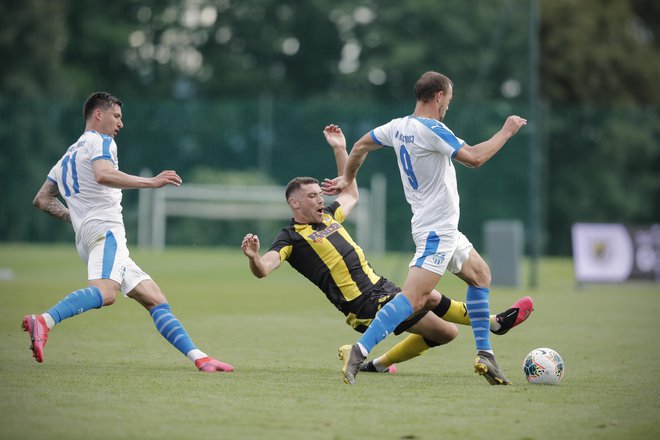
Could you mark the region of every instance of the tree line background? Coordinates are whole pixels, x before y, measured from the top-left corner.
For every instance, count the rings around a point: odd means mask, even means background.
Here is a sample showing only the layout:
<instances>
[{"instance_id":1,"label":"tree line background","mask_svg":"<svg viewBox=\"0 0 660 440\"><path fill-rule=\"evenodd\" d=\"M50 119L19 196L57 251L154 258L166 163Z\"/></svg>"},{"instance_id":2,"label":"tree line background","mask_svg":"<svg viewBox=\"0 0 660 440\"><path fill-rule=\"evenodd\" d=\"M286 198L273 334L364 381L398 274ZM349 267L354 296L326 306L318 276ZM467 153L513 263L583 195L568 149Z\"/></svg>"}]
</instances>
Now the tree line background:
<instances>
[{"instance_id":1,"label":"tree line background","mask_svg":"<svg viewBox=\"0 0 660 440\"><path fill-rule=\"evenodd\" d=\"M0 182L5 190L0 209L0 241L57 241L71 238L70 227L53 221L31 207L31 201L52 165L83 130L81 104L91 91L108 90L124 100L125 130L117 137L122 170L135 173L143 167L177 169L187 182L266 182L284 184L297 175L335 177L330 153L323 149L322 127L331 122L341 123L350 144L370 128L413 111L412 85L422 72L433 69L447 74L455 83L454 100L445 122L471 145L491 136L509 113L530 114L529 0L294 1L270 0L119 0L103 3L81 0L11 0L0 3ZM660 3L652 0L539 0L539 84L540 178L542 253L570 254L570 225L577 221L642 223L660 222ZM530 142L524 130L481 170L458 169L462 209L461 228L479 245L482 224L488 218L519 218L529 227L530 181ZM410 212L404 201L393 156L380 152L372 154L358 178L367 187L371 175L384 172L388 180L388 250L408 250ZM202 230L187 220L173 220L172 243L220 244L237 227L218 224ZM135 221L135 194L125 192L127 222Z\"/></svg>"}]
</instances>

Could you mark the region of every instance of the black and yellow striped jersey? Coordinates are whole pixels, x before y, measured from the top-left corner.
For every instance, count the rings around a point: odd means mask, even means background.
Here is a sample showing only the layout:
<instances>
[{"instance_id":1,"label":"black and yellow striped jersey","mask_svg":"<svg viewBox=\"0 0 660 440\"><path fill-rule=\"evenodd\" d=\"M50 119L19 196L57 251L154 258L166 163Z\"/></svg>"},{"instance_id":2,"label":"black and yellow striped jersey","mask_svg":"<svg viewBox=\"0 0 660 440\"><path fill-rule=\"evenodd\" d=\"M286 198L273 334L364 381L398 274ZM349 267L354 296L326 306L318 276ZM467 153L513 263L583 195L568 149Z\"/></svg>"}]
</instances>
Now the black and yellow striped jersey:
<instances>
[{"instance_id":1,"label":"black and yellow striped jersey","mask_svg":"<svg viewBox=\"0 0 660 440\"><path fill-rule=\"evenodd\" d=\"M279 252L281 261L287 260L291 266L321 289L329 300L344 314L348 313L347 308L343 306L369 291L382 279L375 273L366 259L363 251L354 241L348 232L342 225L344 214L340 204L336 202L325 208L322 223L316 224L300 224L292 219L290 225L282 230L275 239L269 250Z\"/></svg>"}]
</instances>

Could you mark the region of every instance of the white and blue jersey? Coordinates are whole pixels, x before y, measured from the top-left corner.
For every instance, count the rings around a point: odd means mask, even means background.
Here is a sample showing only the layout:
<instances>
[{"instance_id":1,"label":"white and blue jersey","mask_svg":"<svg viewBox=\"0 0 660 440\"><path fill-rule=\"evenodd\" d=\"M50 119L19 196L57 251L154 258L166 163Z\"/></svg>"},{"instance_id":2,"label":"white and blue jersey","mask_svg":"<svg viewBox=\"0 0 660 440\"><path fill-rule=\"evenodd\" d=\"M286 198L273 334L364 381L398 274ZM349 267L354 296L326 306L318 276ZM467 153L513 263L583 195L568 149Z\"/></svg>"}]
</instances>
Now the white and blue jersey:
<instances>
[{"instance_id":1,"label":"white and blue jersey","mask_svg":"<svg viewBox=\"0 0 660 440\"><path fill-rule=\"evenodd\" d=\"M457 136L439 120L408 116L392 120L386 124L372 130L370 134L373 140L380 145L394 147L406 198L412 209L413 215L411 223L413 233L437 230L446 231L457 230L460 214L458 193L455 169L451 160L465 142Z\"/></svg>"},{"instance_id":2,"label":"white and blue jersey","mask_svg":"<svg viewBox=\"0 0 660 440\"><path fill-rule=\"evenodd\" d=\"M93 131L86 131L66 152L48 174L48 179L57 184L59 191L69 210L72 223L76 236L76 247L81 258L87 266L88 280L111 279L120 284L120 288L126 295L141 282L151 278L130 259L126 241L121 206L122 190L99 184L96 180L92 164L97 160L110 160L118 170L117 146L112 137Z\"/></svg>"},{"instance_id":3,"label":"white and blue jersey","mask_svg":"<svg viewBox=\"0 0 660 440\"><path fill-rule=\"evenodd\" d=\"M92 131L86 131L76 142L69 147L64 155L50 171L47 178L57 184L60 193L64 199L69 210L74 230L77 234L83 224L90 220L99 220L123 223L121 202L122 198L122 190L102 185L96 182L92 163L97 160L110 160L118 170L117 146L112 137Z\"/></svg>"}]
</instances>

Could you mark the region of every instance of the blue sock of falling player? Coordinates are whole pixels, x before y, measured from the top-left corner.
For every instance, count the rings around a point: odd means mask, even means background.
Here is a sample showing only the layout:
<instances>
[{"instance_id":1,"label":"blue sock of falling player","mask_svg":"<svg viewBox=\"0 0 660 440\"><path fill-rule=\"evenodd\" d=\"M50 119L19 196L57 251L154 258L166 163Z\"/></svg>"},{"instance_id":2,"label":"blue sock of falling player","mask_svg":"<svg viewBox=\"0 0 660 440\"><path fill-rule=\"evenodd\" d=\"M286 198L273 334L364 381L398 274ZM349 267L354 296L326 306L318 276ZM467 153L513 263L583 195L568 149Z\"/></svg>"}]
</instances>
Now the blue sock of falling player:
<instances>
[{"instance_id":1,"label":"blue sock of falling player","mask_svg":"<svg viewBox=\"0 0 660 440\"><path fill-rule=\"evenodd\" d=\"M51 308L47 312L53 319L56 324L63 320L84 312L94 308L100 308L103 304L103 298L99 288L92 286L91 286L72 292Z\"/></svg>"},{"instance_id":2,"label":"blue sock of falling player","mask_svg":"<svg viewBox=\"0 0 660 440\"><path fill-rule=\"evenodd\" d=\"M186 355L192 350L197 348L190 338L184 327L177 318L173 315L169 304L165 303L154 307L150 310L150 314L159 333L169 342L182 353Z\"/></svg>"},{"instance_id":3,"label":"blue sock of falling player","mask_svg":"<svg viewBox=\"0 0 660 440\"><path fill-rule=\"evenodd\" d=\"M489 297L489 288L469 286L467 290L466 302L468 314L470 318L472 328L475 339L477 350L492 351L490 340L490 320Z\"/></svg>"},{"instance_id":4,"label":"blue sock of falling player","mask_svg":"<svg viewBox=\"0 0 660 440\"><path fill-rule=\"evenodd\" d=\"M413 313L413 308L406 296L399 293L396 297L383 306L362 336L357 342L368 352L365 355L372 350L374 346L387 337L396 327Z\"/></svg>"}]
</instances>

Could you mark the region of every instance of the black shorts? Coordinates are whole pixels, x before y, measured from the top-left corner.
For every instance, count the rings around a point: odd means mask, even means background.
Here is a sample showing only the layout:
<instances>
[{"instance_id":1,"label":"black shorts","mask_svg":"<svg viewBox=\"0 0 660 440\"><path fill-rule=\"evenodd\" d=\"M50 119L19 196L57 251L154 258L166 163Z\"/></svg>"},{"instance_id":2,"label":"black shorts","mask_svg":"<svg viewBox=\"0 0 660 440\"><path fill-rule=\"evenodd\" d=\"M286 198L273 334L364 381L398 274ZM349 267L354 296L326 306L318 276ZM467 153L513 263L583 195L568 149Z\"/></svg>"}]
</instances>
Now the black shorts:
<instances>
[{"instance_id":1,"label":"black shorts","mask_svg":"<svg viewBox=\"0 0 660 440\"><path fill-rule=\"evenodd\" d=\"M346 316L346 323L360 333L364 333L380 309L397 295L402 290L384 277L370 290L372 291L363 294L354 300L345 304L342 310ZM394 330L394 334L397 335L407 330L424 317L427 311L421 311L399 324Z\"/></svg>"}]
</instances>

